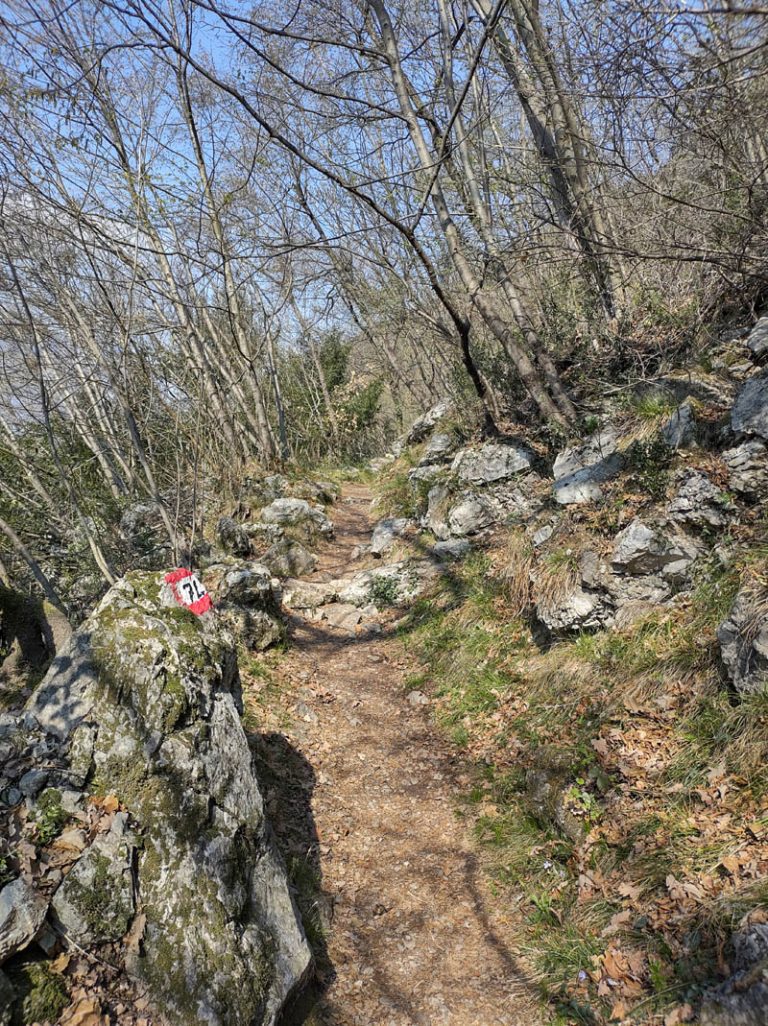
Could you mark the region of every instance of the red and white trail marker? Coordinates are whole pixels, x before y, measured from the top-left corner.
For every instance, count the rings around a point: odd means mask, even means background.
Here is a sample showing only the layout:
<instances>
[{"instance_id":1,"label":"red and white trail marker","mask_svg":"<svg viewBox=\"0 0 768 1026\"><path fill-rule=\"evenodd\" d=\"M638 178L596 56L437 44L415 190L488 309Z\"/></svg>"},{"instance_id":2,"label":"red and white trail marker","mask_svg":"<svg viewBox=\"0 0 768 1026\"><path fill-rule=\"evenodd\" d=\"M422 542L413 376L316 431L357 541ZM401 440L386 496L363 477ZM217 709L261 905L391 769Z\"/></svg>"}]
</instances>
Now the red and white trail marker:
<instances>
[{"instance_id":1,"label":"red and white trail marker","mask_svg":"<svg viewBox=\"0 0 768 1026\"><path fill-rule=\"evenodd\" d=\"M180 568L165 575L165 581L169 586L178 604L189 609L197 615L201 615L213 609L211 597L198 577L190 569Z\"/></svg>"}]
</instances>

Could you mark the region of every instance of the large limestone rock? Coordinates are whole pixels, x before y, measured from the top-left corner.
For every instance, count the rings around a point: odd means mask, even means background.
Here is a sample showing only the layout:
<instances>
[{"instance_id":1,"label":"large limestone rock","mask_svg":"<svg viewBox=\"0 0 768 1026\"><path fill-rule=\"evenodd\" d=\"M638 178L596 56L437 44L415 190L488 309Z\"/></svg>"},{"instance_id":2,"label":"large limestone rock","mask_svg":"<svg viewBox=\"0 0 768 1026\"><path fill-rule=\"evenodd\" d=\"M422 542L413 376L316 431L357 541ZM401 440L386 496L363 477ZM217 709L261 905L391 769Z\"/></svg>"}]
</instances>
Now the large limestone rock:
<instances>
[{"instance_id":1,"label":"large limestone rock","mask_svg":"<svg viewBox=\"0 0 768 1026\"><path fill-rule=\"evenodd\" d=\"M430 555L439 562L447 562L460 560L467 556L471 550L471 544L468 539L461 538L457 538L437 542L431 548Z\"/></svg>"},{"instance_id":2,"label":"large limestone rock","mask_svg":"<svg viewBox=\"0 0 768 1026\"><path fill-rule=\"evenodd\" d=\"M692 445L696 438L696 422L694 410L690 401L686 401L675 409L660 429L661 438L670 448L677 449Z\"/></svg>"},{"instance_id":3,"label":"large limestone rock","mask_svg":"<svg viewBox=\"0 0 768 1026\"><path fill-rule=\"evenodd\" d=\"M262 507L277 499L287 495L290 488L290 482L284 475L274 474L259 478L246 478L243 482L243 492L247 495L249 503L257 506Z\"/></svg>"},{"instance_id":4,"label":"large limestone rock","mask_svg":"<svg viewBox=\"0 0 768 1026\"><path fill-rule=\"evenodd\" d=\"M26 880L20 877L3 887L0 893L0 964L4 963L10 956L23 949L34 939L45 919L49 902Z\"/></svg>"},{"instance_id":5,"label":"large limestone rock","mask_svg":"<svg viewBox=\"0 0 768 1026\"><path fill-rule=\"evenodd\" d=\"M704 472L696 470L688 470L683 473L677 492L666 508L671 520L703 529L724 527L728 522L728 504L722 493Z\"/></svg>"},{"instance_id":6,"label":"large limestone rock","mask_svg":"<svg viewBox=\"0 0 768 1026\"><path fill-rule=\"evenodd\" d=\"M251 543L247 531L231 517L224 516L218 520L216 528L217 542L223 551L232 555L240 557L247 557L251 552Z\"/></svg>"},{"instance_id":7,"label":"large limestone rock","mask_svg":"<svg viewBox=\"0 0 768 1026\"><path fill-rule=\"evenodd\" d=\"M534 473L509 481L502 481L482 487L471 487L457 491L445 483L435 484L429 491L427 499L427 510L422 520L422 525L430 530L439 540L446 540L452 537L466 538L476 535L495 524L530 517L542 507L542 498L538 493L541 481Z\"/></svg>"},{"instance_id":8,"label":"large limestone rock","mask_svg":"<svg viewBox=\"0 0 768 1026\"><path fill-rule=\"evenodd\" d=\"M250 649L262 651L283 639L285 635L285 628L281 612L278 584L267 567L256 561L232 565L224 564L211 565L205 572L204 580L213 598L219 619L241 641Z\"/></svg>"},{"instance_id":9,"label":"large limestone rock","mask_svg":"<svg viewBox=\"0 0 768 1026\"><path fill-rule=\"evenodd\" d=\"M459 481L465 484L481 485L506 480L524 471L530 471L533 461L533 454L522 446L497 444L489 442L477 448L464 449L457 454L453 461L451 469Z\"/></svg>"},{"instance_id":10,"label":"large limestone rock","mask_svg":"<svg viewBox=\"0 0 768 1026\"><path fill-rule=\"evenodd\" d=\"M280 527L285 535L305 543L311 543L319 538L333 536L333 525L322 509L312 505L304 499L292 498L278 498L261 510L260 518L263 523Z\"/></svg>"},{"instance_id":11,"label":"large limestone rock","mask_svg":"<svg viewBox=\"0 0 768 1026\"><path fill-rule=\"evenodd\" d=\"M407 518L384 518L377 523L373 529L370 550L371 555L378 558L390 551L398 540L413 522Z\"/></svg>"},{"instance_id":12,"label":"large limestone rock","mask_svg":"<svg viewBox=\"0 0 768 1026\"><path fill-rule=\"evenodd\" d=\"M451 499L452 492L446 483L437 483L430 488L427 498L427 509L422 521L422 526L430 530L438 539L445 540L451 537L451 533L447 519L447 514Z\"/></svg>"},{"instance_id":13,"label":"large limestone rock","mask_svg":"<svg viewBox=\"0 0 768 1026\"><path fill-rule=\"evenodd\" d=\"M760 690L768 681L768 615L758 605L750 592L742 590L737 596L726 620L718 627L717 634L722 661L731 682L738 692L748 693Z\"/></svg>"},{"instance_id":14,"label":"large limestone rock","mask_svg":"<svg viewBox=\"0 0 768 1026\"><path fill-rule=\"evenodd\" d=\"M436 433L429 440L422 455L419 465L421 466L433 464L438 464L448 459L455 451L457 447L457 437L455 433Z\"/></svg>"},{"instance_id":15,"label":"large limestone rock","mask_svg":"<svg viewBox=\"0 0 768 1026\"><path fill-rule=\"evenodd\" d=\"M426 482L432 481L446 474L447 468L444 464L438 463L421 463L408 471L408 479L417 486Z\"/></svg>"},{"instance_id":16,"label":"large limestone rock","mask_svg":"<svg viewBox=\"0 0 768 1026\"><path fill-rule=\"evenodd\" d=\"M286 1000L304 978L312 960L289 891L284 868L272 845L247 740L239 718L240 688L232 637L221 630L215 612L198 618L184 608L161 605L162 576L134 572L115 585L73 640L69 652L61 654L28 704L27 717L62 740L87 727L90 735L84 785L91 794L115 794L126 811L131 831L141 838L135 859L138 896L145 921L140 951L129 955L127 970L145 984L150 998L171 1026L273 1026ZM88 921L104 872L101 851L87 850L84 870L73 869L79 887L68 887L57 904L60 918L76 933ZM115 845L114 860L124 867L129 838L118 832L102 844ZM110 930L111 935L133 916L127 895Z\"/></svg>"},{"instance_id":17,"label":"large limestone rock","mask_svg":"<svg viewBox=\"0 0 768 1026\"><path fill-rule=\"evenodd\" d=\"M768 439L768 371L763 371L746 381L740 389L735 399L731 413L731 427L736 434L755 435L761 438Z\"/></svg>"},{"instance_id":18,"label":"large limestone rock","mask_svg":"<svg viewBox=\"0 0 768 1026\"><path fill-rule=\"evenodd\" d=\"M752 329L747 340L747 346L752 356L756 361L761 362L768 354L768 316L763 316L757 322Z\"/></svg>"},{"instance_id":19,"label":"large limestone rock","mask_svg":"<svg viewBox=\"0 0 768 1026\"><path fill-rule=\"evenodd\" d=\"M287 578L297 577L312 573L315 569L317 564L317 557L298 541L294 541L288 538L284 538L273 543L267 551L261 556L261 560L271 573L278 577Z\"/></svg>"},{"instance_id":20,"label":"large limestone rock","mask_svg":"<svg viewBox=\"0 0 768 1026\"><path fill-rule=\"evenodd\" d=\"M762 498L768 495L768 446L763 442L756 439L752 439L726 451L721 455L729 470L729 485L733 491L750 498Z\"/></svg>"},{"instance_id":21,"label":"large limestone rock","mask_svg":"<svg viewBox=\"0 0 768 1026\"><path fill-rule=\"evenodd\" d=\"M335 597L342 603L358 607L364 607L370 604L401 606L407 605L412 602L427 589L438 574L436 567L429 562L417 560L405 560L369 570L365 570L330 583Z\"/></svg>"},{"instance_id":22,"label":"large limestone rock","mask_svg":"<svg viewBox=\"0 0 768 1026\"><path fill-rule=\"evenodd\" d=\"M618 437L614 429L607 427L590 438L582 445L564 450L558 454L553 466L554 478L554 495L557 502L563 505L579 504L599 500L603 494L600 484L617 475L621 469L623 461L621 454L617 451Z\"/></svg>"},{"instance_id":23,"label":"large limestone rock","mask_svg":"<svg viewBox=\"0 0 768 1026\"><path fill-rule=\"evenodd\" d=\"M534 593L536 619L553 635L557 636L579 631L594 630L605 626L610 619L610 609L606 604L604 595L586 590L578 582L564 594L537 601Z\"/></svg>"},{"instance_id":24,"label":"large limestone rock","mask_svg":"<svg viewBox=\"0 0 768 1026\"><path fill-rule=\"evenodd\" d=\"M449 509L447 517L448 530L451 535L461 537L471 536L477 534L495 522L496 518L492 506L484 496L469 493Z\"/></svg>"},{"instance_id":25,"label":"large limestone rock","mask_svg":"<svg viewBox=\"0 0 768 1026\"><path fill-rule=\"evenodd\" d=\"M649 526L637 518L616 536L611 562L615 572L632 576L658 575L671 584L685 582L689 570L700 552L690 539L679 533L666 533L663 529Z\"/></svg>"},{"instance_id":26,"label":"large limestone rock","mask_svg":"<svg viewBox=\"0 0 768 1026\"><path fill-rule=\"evenodd\" d=\"M287 609L306 610L313 610L323 605L336 601L338 597L337 590L338 582L315 582L296 579L289 579L283 582L282 602Z\"/></svg>"},{"instance_id":27,"label":"large limestone rock","mask_svg":"<svg viewBox=\"0 0 768 1026\"><path fill-rule=\"evenodd\" d=\"M54 915L70 939L85 947L101 943L120 940L127 932L135 913L133 864L137 838L127 829L127 815L118 812L109 831L97 837L76 863L55 894L52 905Z\"/></svg>"},{"instance_id":28,"label":"large limestone rock","mask_svg":"<svg viewBox=\"0 0 768 1026\"><path fill-rule=\"evenodd\" d=\"M405 445L413 445L425 440L444 417L448 416L453 410L454 406L452 400L445 399L438 402L414 422L405 439Z\"/></svg>"}]
</instances>

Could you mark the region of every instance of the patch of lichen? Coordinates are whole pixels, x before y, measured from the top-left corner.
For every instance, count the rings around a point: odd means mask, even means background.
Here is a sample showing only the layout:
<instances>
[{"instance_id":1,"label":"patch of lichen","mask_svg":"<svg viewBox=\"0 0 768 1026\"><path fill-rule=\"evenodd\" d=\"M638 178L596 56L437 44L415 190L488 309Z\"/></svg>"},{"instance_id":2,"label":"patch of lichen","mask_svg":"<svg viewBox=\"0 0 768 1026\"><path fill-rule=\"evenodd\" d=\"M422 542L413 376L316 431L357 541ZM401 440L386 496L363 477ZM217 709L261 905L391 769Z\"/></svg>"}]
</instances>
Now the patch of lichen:
<instances>
[{"instance_id":1,"label":"patch of lichen","mask_svg":"<svg viewBox=\"0 0 768 1026\"><path fill-rule=\"evenodd\" d=\"M113 862L102 852L95 852L88 857L92 860L92 874L87 882L74 872L67 878L66 889L67 899L87 926L90 934L98 941L117 940L126 933L133 913L133 904L128 893L121 889L110 870Z\"/></svg>"},{"instance_id":2,"label":"patch of lichen","mask_svg":"<svg viewBox=\"0 0 768 1026\"><path fill-rule=\"evenodd\" d=\"M150 767L142 757L107 756L99 764L90 784L91 794L114 794L145 833L157 836L172 830L180 842L192 843L207 830L209 817L207 804L193 791L190 780L175 780L172 776L164 775L159 767ZM109 749L109 733L121 734L124 738L131 729L126 719L102 729L99 740Z\"/></svg>"},{"instance_id":3,"label":"patch of lichen","mask_svg":"<svg viewBox=\"0 0 768 1026\"><path fill-rule=\"evenodd\" d=\"M10 975L18 998L12 1011L11 1026L30 1026L55 1022L69 1002L68 994L61 977L52 972L48 964L40 961L24 965Z\"/></svg>"},{"instance_id":4,"label":"patch of lichen","mask_svg":"<svg viewBox=\"0 0 768 1026\"><path fill-rule=\"evenodd\" d=\"M147 934L152 955L138 958L133 970L143 978L171 1021L197 1020L201 1001L215 1008L233 1022L260 1022L274 976L273 959L270 938L260 938L257 948L248 956L243 950L240 917L227 911L219 898L218 885L201 867L195 872L194 887L178 888L174 896L173 919L158 920L156 909L168 904L157 900L165 887L167 859L152 842L147 842L139 868L147 919ZM235 865L245 853L245 848L234 850L233 872L243 870ZM192 954L195 970L194 977L189 974L188 953Z\"/></svg>"}]
</instances>

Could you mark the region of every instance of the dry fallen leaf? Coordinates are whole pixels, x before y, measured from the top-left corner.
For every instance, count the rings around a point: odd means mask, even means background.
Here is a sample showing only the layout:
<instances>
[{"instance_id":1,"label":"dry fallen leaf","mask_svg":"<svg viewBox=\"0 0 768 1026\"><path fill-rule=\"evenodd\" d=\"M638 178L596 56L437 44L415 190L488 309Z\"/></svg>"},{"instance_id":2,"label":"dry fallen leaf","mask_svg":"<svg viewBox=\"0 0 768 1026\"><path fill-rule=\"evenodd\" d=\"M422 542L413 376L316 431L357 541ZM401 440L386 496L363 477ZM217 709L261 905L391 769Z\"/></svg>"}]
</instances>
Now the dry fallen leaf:
<instances>
[{"instance_id":1,"label":"dry fallen leaf","mask_svg":"<svg viewBox=\"0 0 768 1026\"><path fill-rule=\"evenodd\" d=\"M618 892L621 896L627 898L632 901L638 900L643 891L642 886L636 885L626 882L619 884Z\"/></svg>"},{"instance_id":2,"label":"dry fallen leaf","mask_svg":"<svg viewBox=\"0 0 768 1026\"><path fill-rule=\"evenodd\" d=\"M84 997L79 999L67 1009L63 1013L59 1021L59 1026L110 1026L109 1017L102 1012L100 1002L94 998Z\"/></svg>"},{"instance_id":3,"label":"dry fallen leaf","mask_svg":"<svg viewBox=\"0 0 768 1026\"><path fill-rule=\"evenodd\" d=\"M87 839L84 831L76 828L72 828L65 831L52 842L52 847L57 850L77 852L82 852L87 845Z\"/></svg>"},{"instance_id":4,"label":"dry fallen leaf","mask_svg":"<svg viewBox=\"0 0 768 1026\"><path fill-rule=\"evenodd\" d=\"M143 937L146 924L146 915L142 912L135 916L130 928L125 937L125 944L128 951L138 954L140 951L140 947Z\"/></svg>"},{"instance_id":5,"label":"dry fallen leaf","mask_svg":"<svg viewBox=\"0 0 768 1026\"><path fill-rule=\"evenodd\" d=\"M620 928L626 925L632 919L633 913L630 909L626 909L615 914L612 918L607 926L602 931L601 936L608 937L613 935L618 932Z\"/></svg>"},{"instance_id":6,"label":"dry fallen leaf","mask_svg":"<svg viewBox=\"0 0 768 1026\"><path fill-rule=\"evenodd\" d=\"M109 813L118 811L120 802L115 795L108 795L104 797L94 796L90 799L91 803L99 807L105 812Z\"/></svg>"},{"instance_id":7,"label":"dry fallen leaf","mask_svg":"<svg viewBox=\"0 0 768 1026\"><path fill-rule=\"evenodd\" d=\"M68 968L72 955L68 952L61 952L50 964L51 970L56 973L62 973Z\"/></svg>"},{"instance_id":8,"label":"dry fallen leaf","mask_svg":"<svg viewBox=\"0 0 768 1026\"><path fill-rule=\"evenodd\" d=\"M625 1002L619 999L613 1006L609 1017L613 1020L622 1020L628 1015L628 1008Z\"/></svg>"},{"instance_id":9,"label":"dry fallen leaf","mask_svg":"<svg viewBox=\"0 0 768 1026\"><path fill-rule=\"evenodd\" d=\"M664 1026L678 1026L682 1023L691 1022L694 1016L692 1006L686 1003L671 1010L666 1016L664 1020Z\"/></svg>"}]
</instances>

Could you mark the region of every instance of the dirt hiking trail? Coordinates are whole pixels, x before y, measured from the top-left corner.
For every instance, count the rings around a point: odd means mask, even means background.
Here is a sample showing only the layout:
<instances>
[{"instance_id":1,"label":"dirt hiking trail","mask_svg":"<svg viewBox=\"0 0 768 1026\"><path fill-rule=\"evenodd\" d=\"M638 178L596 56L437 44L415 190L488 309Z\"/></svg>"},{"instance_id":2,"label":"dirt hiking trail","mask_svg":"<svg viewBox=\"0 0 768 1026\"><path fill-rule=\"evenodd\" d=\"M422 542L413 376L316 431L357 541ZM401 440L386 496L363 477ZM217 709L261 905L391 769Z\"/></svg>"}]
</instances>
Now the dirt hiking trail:
<instances>
[{"instance_id":1,"label":"dirt hiking trail","mask_svg":"<svg viewBox=\"0 0 768 1026\"><path fill-rule=\"evenodd\" d=\"M325 901L317 911L325 926L319 974L325 990L309 1017L294 1011L289 1022L334 1026L529 1026L543 1021L534 990L509 948L515 914L506 922L501 900L490 895L468 827L454 813L460 796L468 791L469 775L430 722L430 709L408 703L405 684L409 663L403 645L382 616L381 632L356 635L294 615L291 626L291 649L277 664L278 691L289 715L276 732L261 735L257 747L271 819L290 866L303 863L321 880ZM361 568L351 557L355 547L370 540L371 493L360 485L350 485L334 509L335 539L325 545L312 581L333 579Z\"/></svg>"}]
</instances>

